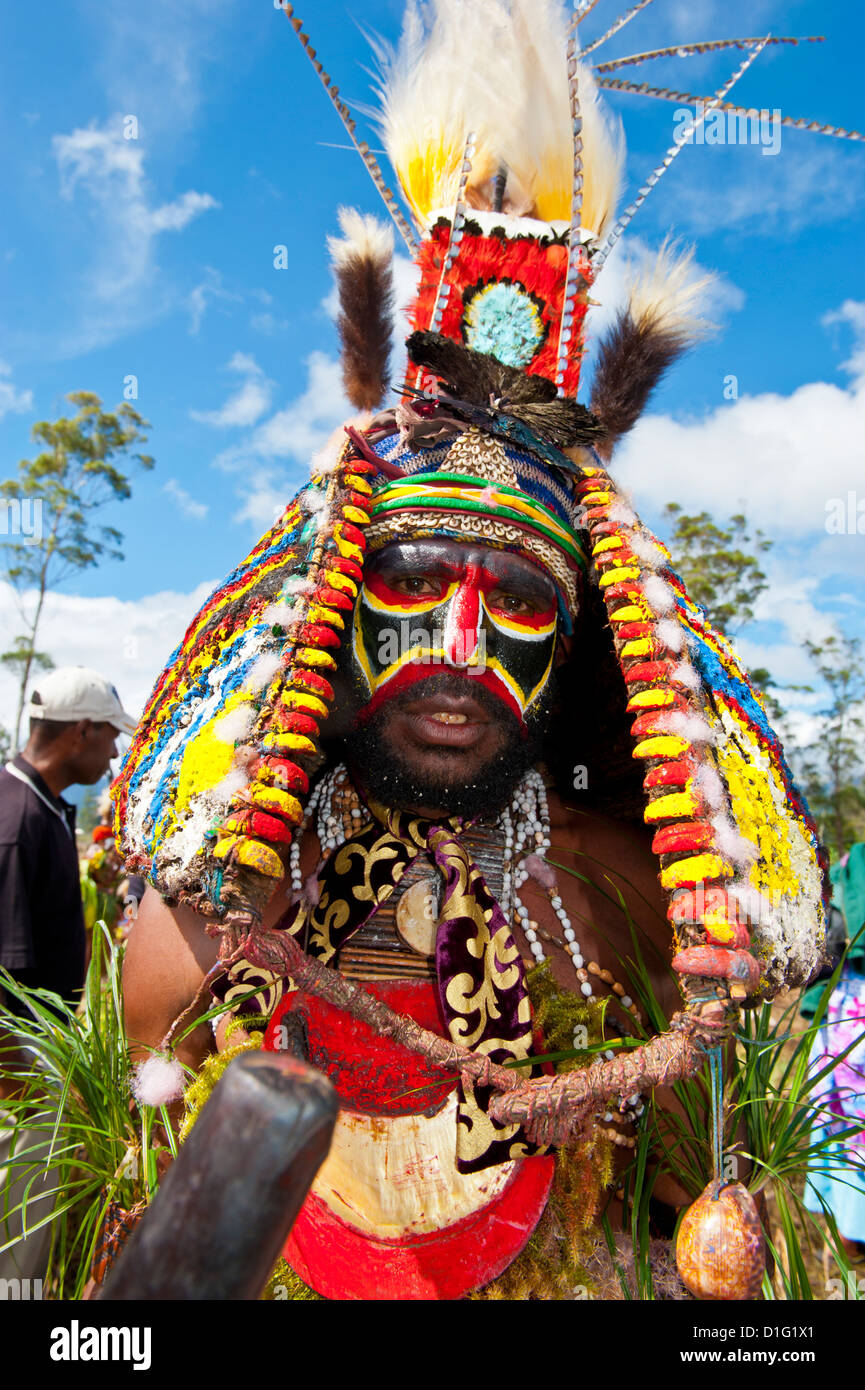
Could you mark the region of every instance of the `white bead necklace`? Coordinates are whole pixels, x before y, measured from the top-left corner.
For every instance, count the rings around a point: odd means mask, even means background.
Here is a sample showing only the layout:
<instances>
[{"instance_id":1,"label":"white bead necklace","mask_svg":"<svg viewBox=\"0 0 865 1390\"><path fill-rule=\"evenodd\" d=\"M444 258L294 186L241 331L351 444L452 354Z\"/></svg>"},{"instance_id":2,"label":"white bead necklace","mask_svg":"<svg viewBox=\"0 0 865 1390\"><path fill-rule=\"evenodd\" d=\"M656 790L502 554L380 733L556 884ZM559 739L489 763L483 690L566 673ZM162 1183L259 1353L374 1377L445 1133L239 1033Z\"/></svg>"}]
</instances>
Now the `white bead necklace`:
<instances>
[{"instance_id":1,"label":"white bead necklace","mask_svg":"<svg viewBox=\"0 0 865 1390\"><path fill-rule=\"evenodd\" d=\"M591 971L587 970L584 956L558 890L554 868L545 861L550 844L550 817L545 785L539 772L532 770L525 775L515 791L511 802L499 815L496 821L504 842L501 906L508 920L518 920L533 957L538 964L547 959L540 938L541 928L519 896L521 887L532 877L543 889L561 926L566 950L570 956L584 999L593 997L592 972L611 986L623 1008L635 1011L633 1001L609 974L590 961ZM289 850L289 873L292 892L301 897L304 889L299 853L305 830L314 822L323 859L352 835L364 817L345 764L339 764L322 778L309 797L304 817ZM605 1122L639 1116L644 1108L642 1098L638 1095L620 1101L617 1115L609 1111L602 1117ZM584 1030L577 1024L574 1036L575 1046L583 1041ZM612 1050L606 1050L607 1059L615 1055Z\"/></svg>"}]
</instances>

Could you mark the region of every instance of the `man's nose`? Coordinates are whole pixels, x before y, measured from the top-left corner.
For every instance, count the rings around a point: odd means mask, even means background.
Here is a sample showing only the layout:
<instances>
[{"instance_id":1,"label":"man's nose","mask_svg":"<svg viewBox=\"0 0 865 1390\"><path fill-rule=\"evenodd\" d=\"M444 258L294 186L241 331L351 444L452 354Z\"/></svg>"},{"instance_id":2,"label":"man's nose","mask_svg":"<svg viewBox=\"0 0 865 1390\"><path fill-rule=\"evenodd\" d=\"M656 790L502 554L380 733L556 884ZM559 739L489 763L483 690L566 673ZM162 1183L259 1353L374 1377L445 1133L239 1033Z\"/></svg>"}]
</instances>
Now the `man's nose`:
<instances>
[{"instance_id":1,"label":"man's nose","mask_svg":"<svg viewBox=\"0 0 865 1390\"><path fill-rule=\"evenodd\" d=\"M449 605L443 635L443 646L446 663L455 666L471 665L477 653L479 639L478 635L481 615L480 589L476 581L470 576L461 582Z\"/></svg>"}]
</instances>

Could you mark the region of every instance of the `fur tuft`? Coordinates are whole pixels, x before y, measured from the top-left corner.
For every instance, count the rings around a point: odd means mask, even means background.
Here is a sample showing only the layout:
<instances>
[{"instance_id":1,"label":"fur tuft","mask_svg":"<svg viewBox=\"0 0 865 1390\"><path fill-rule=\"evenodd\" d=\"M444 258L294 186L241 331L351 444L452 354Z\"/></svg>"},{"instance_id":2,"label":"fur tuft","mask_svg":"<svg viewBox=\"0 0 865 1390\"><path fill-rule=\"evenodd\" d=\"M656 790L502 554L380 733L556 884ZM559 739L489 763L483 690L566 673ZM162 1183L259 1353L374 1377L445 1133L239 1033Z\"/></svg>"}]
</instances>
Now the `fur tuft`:
<instances>
[{"instance_id":1,"label":"fur tuft","mask_svg":"<svg viewBox=\"0 0 865 1390\"><path fill-rule=\"evenodd\" d=\"M569 398L557 398L555 384L542 375L525 373L501 362L492 355L478 352L437 333L416 330L407 341L409 356L416 365L428 368L446 384L456 399L452 403L461 401L521 422L536 435L561 449L593 441L601 434L601 428L584 406Z\"/></svg>"},{"instance_id":2,"label":"fur tuft","mask_svg":"<svg viewBox=\"0 0 865 1390\"><path fill-rule=\"evenodd\" d=\"M665 372L681 355L713 326L699 316L699 307L714 278L711 274L696 277L693 272L693 250L680 252L666 239L653 259L647 260L632 279L627 306L600 344L591 397L591 410L605 428L605 437L599 448L608 459L618 439L633 427Z\"/></svg>"},{"instance_id":3,"label":"fur tuft","mask_svg":"<svg viewBox=\"0 0 865 1390\"><path fill-rule=\"evenodd\" d=\"M646 259L630 282L628 308L630 315L639 326L649 327L680 344L679 350L683 351L713 328L700 313L706 295L717 279L711 272L696 276L694 269L694 248L680 250L668 237L660 247L655 257Z\"/></svg>"},{"instance_id":4,"label":"fur tuft","mask_svg":"<svg viewBox=\"0 0 865 1390\"><path fill-rule=\"evenodd\" d=\"M392 273L393 235L391 230L371 217L344 208L338 213L343 239L329 238L328 244L337 281L340 306L338 325L342 346L343 379L348 397L357 410L372 410L381 404L387 391L392 332L392 315L394 298Z\"/></svg>"},{"instance_id":5,"label":"fur tuft","mask_svg":"<svg viewBox=\"0 0 865 1390\"><path fill-rule=\"evenodd\" d=\"M328 237L328 247L334 267L338 270L348 267L357 259L370 261L385 268L392 259L394 248L394 239L392 229L372 216L362 214L355 209L343 207L337 211L342 237Z\"/></svg>"},{"instance_id":6,"label":"fur tuft","mask_svg":"<svg viewBox=\"0 0 865 1390\"><path fill-rule=\"evenodd\" d=\"M466 197L471 207L492 208L495 176L502 167L508 172L503 212L511 216L528 216L546 222L570 220L573 177L573 152L566 55L568 16L560 0L410 0L397 53L378 48L382 68L383 130L386 147L409 203L421 221L455 202L467 133L474 130L477 140ZM590 71L580 68L584 184L582 225L601 238L611 221L621 178L623 149L620 132L602 112Z\"/></svg>"}]
</instances>

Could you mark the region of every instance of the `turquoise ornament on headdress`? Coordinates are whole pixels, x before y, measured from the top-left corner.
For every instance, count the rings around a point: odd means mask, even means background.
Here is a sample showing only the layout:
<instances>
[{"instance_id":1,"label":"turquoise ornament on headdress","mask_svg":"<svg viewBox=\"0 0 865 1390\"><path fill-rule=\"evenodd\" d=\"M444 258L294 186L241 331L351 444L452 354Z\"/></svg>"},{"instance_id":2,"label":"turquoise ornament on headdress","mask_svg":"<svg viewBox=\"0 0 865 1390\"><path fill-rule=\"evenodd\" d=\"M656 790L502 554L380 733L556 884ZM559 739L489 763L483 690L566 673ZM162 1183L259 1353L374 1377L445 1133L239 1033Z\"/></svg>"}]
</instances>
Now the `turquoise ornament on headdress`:
<instances>
[{"instance_id":1,"label":"turquoise ornament on headdress","mask_svg":"<svg viewBox=\"0 0 865 1390\"><path fill-rule=\"evenodd\" d=\"M493 281L480 288L468 301L463 321L466 342L472 349L495 357L506 365L516 368L526 367L536 355L546 336L546 330L539 307L531 296L517 284Z\"/></svg>"}]
</instances>

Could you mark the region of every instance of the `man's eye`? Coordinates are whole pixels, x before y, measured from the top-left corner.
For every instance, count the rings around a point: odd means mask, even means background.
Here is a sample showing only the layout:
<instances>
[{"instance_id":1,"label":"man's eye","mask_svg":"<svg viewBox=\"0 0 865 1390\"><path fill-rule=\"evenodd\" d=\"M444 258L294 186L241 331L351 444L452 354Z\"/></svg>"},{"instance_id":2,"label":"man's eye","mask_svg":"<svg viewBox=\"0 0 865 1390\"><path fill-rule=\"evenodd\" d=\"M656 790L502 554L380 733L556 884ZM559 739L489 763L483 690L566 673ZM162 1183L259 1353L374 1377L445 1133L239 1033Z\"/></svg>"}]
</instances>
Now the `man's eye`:
<instances>
[{"instance_id":1,"label":"man's eye","mask_svg":"<svg viewBox=\"0 0 865 1390\"><path fill-rule=\"evenodd\" d=\"M438 595L441 591L441 586L439 582L420 575L404 575L392 581L392 588L398 592L414 597L432 597Z\"/></svg>"},{"instance_id":2,"label":"man's eye","mask_svg":"<svg viewBox=\"0 0 865 1390\"><path fill-rule=\"evenodd\" d=\"M513 616L528 616L540 612L540 605L533 599L529 599L504 590L496 590L489 595L487 602L489 607Z\"/></svg>"}]
</instances>

